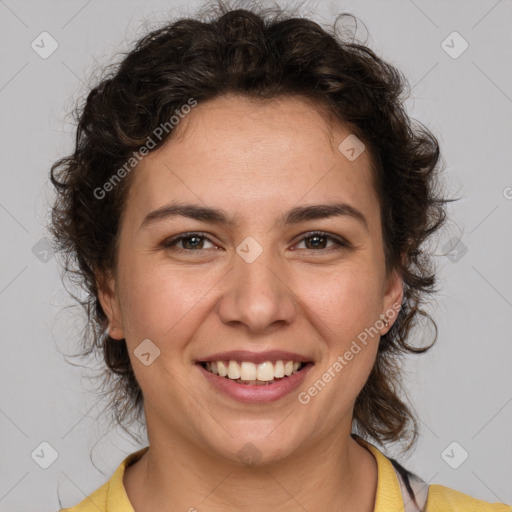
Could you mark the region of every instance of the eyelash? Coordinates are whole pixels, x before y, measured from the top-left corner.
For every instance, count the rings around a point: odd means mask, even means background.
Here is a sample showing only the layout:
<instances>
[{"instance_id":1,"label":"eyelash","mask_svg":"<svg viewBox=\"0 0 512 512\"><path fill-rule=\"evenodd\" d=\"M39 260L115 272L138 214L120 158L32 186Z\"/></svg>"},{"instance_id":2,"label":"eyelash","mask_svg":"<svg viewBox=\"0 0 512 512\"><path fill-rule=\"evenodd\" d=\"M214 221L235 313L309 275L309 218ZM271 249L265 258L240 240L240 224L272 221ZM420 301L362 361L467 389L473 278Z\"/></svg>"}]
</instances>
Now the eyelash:
<instances>
[{"instance_id":1,"label":"eyelash","mask_svg":"<svg viewBox=\"0 0 512 512\"><path fill-rule=\"evenodd\" d=\"M198 238L203 238L213 243L204 232L188 232L166 240L161 244L164 249L172 249L178 252L200 252L202 249L193 249L177 248L176 244L185 239L197 237ZM316 237L316 236L324 238L335 243L337 246L321 249L308 249L315 252L327 252L331 250L339 250L352 247L350 243L340 238L335 237L325 232L319 231L313 231L308 233L300 239L299 243L300 243L307 239Z\"/></svg>"}]
</instances>

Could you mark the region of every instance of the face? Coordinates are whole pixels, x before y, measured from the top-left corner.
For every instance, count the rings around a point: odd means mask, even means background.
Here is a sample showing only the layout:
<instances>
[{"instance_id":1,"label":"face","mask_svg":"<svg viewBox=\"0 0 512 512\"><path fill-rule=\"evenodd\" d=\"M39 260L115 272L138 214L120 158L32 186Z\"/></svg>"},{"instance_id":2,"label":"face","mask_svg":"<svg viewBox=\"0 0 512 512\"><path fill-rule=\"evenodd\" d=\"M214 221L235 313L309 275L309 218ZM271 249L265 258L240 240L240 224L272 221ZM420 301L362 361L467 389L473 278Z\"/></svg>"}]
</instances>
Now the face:
<instances>
[{"instance_id":1,"label":"face","mask_svg":"<svg viewBox=\"0 0 512 512\"><path fill-rule=\"evenodd\" d=\"M373 187L368 150L351 160L337 146L351 133L344 125L330 125L319 107L301 98L285 98L262 104L246 98L227 96L197 105L175 128L177 136L143 159L133 174L120 229L117 275L102 289L100 299L108 317L110 337L126 340L134 372L143 392L149 439L169 439L200 450L204 455L236 461L247 455L262 462L275 462L349 434L354 402L374 363L380 335L387 331L379 316L387 313L392 324L402 297L402 281L395 272L386 275L378 197ZM297 372L283 377L279 360L302 363ZM312 206L345 204L344 209L320 209ZM250 384L235 381L241 365L242 379ZM205 366L220 373L228 371L228 377L213 374ZM194 207L177 211L176 206L190 205ZM223 364L210 366L205 363L220 360Z\"/></svg>"}]
</instances>

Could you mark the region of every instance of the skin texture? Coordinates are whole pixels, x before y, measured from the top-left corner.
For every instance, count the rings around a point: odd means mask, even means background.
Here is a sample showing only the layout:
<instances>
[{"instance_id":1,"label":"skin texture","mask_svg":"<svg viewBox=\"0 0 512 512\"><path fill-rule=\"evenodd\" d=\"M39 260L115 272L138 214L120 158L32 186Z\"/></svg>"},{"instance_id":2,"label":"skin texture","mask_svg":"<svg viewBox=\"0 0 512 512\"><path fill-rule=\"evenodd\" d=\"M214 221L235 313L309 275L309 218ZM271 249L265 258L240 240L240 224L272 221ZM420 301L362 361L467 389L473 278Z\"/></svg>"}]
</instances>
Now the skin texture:
<instances>
[{"instance_id":1,"label":"skin texture","mask_svg":"<svg viewBox=\"0 0 512 512\"><path fill-rule=\"evenodd\" d=\"M182 121L167 144L145 157L134 172L121 223L118 266L115 275L102 287L100 299L108 318L111 337L126 340L135 373L143 392L150 450L125 472L124 484L135 511L206 510L292 511L309 510L373 511L377 481L377 464L371 453L350 438L354 402L374 364L380 336L376 335L306 406L298 402L296 391L272 404L243 404L220 393L208 383L194 362L213 353L230 350L260 351L275 349L297 352L315 362L299 391L308 390L365 329L375 325L381 315L402 301L402 279L394 272L386 276L378 198L372 184L368 150L351 162L336 148L351 132L341 124L330 125L321 107L297 96L264 103L230 95L199 104ZM174 200L226 210L237 221L229 227L178 216L140 226L146 214ZM363 212L369 227L348 216L335 216L282 227L275 220L292 207L330 202L346 202ZM150 339L162 352L150 366L145 366L132 354L143 339ZM251 235L264 251L254 262L248 263L235 252L238 245ZM192 230L207 233L198 250L187 240L165 249L161 242ZM348 249L328 240L317 248L307 234L316 229L349 241ZM257 464L247 468L236 455L248 442L256 446L261 457ZM394 316L386 329L379 324L382 335L393 325Z\"/></svg>"}]
</instances>

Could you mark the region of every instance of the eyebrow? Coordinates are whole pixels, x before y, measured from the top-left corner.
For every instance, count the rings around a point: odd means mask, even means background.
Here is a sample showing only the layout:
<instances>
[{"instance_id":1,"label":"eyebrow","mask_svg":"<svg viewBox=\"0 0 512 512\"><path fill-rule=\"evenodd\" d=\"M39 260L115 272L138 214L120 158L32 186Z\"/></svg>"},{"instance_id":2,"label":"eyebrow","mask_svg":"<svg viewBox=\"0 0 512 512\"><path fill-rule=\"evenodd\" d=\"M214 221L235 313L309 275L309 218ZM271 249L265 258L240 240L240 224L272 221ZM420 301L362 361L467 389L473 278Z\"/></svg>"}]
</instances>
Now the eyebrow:
<instances>
[{"instance_id":1,"label":"eyebrow","mask_svg":"<svg viewBox=\"0 0 512 512\"><path fill-rule=\"evenodd\" d=\"M226 212L220 209L207 207L193 204L175 203L170 203L148 213L143 220L139 229L145 228L149 225L160 220L167 219L178 216L225 226L231 227L236 224L235 218ZM276 225L282 227L301 223L310 220L315 220L337 216L347 216L358 221L368 230L369 228L367 220L363 213L356 208L346 203L328 203L322 204L299 206L293 208L278 218Z\"/></svg>"}]
</instances>

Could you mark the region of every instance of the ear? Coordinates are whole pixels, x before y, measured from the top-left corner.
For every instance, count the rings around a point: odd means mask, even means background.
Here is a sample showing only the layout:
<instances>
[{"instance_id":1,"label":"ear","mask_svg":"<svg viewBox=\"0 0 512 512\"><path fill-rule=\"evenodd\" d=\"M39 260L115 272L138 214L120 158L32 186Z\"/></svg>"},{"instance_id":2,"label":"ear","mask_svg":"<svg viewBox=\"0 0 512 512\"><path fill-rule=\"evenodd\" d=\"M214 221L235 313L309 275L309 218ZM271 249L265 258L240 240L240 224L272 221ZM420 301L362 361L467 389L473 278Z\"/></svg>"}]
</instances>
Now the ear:
<instances>
[{"instance_id":1,"label":"ear","mask_svg":"<svg viewBox=\"0 0 512 512\"><path fill-rule=\"evenodd\" d=\"M381 318L387 318L389 321L389 325L385 329L383 334L387 333L393 324L400 311L403 298L403 279L395 268L388 277L385 286L383 301L383 309Z\"/></svg>"},{"instance_id":2,"label":"ear","mask_svg":"<svg viewBox=\"0 0 512 512\"><path fill-rule=\"evenodd\" d=\"M103 310L107 317L108 321L108 334L112 339L121 340L125 337L124 332L121 311L115 280L112 275L97 274L96 279L99 300Z\"/></svg>"}]
</instances>

